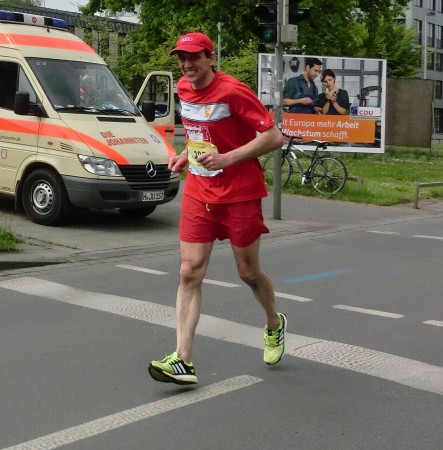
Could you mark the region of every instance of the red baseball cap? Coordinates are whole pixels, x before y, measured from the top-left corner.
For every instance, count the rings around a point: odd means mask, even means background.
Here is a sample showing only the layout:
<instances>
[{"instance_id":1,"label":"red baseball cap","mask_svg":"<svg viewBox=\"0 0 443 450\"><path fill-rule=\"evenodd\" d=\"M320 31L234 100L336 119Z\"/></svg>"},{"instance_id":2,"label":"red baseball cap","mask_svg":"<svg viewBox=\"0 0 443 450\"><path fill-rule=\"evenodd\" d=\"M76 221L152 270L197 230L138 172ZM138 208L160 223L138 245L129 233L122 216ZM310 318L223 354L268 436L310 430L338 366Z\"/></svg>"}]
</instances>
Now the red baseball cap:
<instances>
[{"instance_id":1,"label":"red baseball cap","mask_svg":"<svg viewBox=\"0 0 443 450\"><path fill-rule=\"evenodd\" d=\"M204 50L207 50L212 53L213 51L213 46L212 42L210 38L204 34L199 32L192 32L184 35L177 40L176 47L169 52L170 57L180 51L183 51L193 53L197 53Z\"/></svg>"}]
</instances>

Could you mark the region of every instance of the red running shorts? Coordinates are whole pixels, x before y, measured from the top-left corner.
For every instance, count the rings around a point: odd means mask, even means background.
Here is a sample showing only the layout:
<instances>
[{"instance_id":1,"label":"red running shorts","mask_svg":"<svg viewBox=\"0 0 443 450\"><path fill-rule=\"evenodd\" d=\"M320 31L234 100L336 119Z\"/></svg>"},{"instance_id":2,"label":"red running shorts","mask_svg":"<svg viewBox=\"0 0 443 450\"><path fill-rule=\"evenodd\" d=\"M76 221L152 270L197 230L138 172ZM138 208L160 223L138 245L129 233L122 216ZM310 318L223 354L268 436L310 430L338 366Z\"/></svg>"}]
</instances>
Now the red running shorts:
<instances>
[{"instance_id":1,"label":"red running shorts","mask_svg":"<svg viewBox=\"0 0 443 450\"><path fill-rule=\"evenodd\" d=\"M180 239L182 242L197 243L206 243L215 241L217 239L221 240L229 239L232 244L237 247L247 247L256 241L262 233L269 233L269 229L265 225L263 220L261 198L243 202L214 204L214 203L207 204L184 194L181 207L180 229Z\"/></svg>"}]
</instances>

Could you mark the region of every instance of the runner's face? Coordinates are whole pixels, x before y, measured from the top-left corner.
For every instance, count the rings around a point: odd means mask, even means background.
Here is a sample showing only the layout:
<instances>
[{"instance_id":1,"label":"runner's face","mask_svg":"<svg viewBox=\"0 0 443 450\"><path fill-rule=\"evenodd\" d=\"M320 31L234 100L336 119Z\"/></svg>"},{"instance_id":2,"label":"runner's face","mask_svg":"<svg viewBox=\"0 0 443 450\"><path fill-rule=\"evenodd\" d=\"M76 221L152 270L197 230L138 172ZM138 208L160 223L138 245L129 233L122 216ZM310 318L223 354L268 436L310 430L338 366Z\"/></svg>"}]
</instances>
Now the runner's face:
<instances>
[{"instance_id":1,"label":"runner's face","mask_svg":"<svg viewBox=\"0 0 443 450\"><path fill-rule=\"evenodd\" d=\"M321 66L319 65L315 65L313 66L308 68L307 73L307 75L310 81L314 81L316 77L320 74L321 70Z\"/></svg>"},{"instance_id":2,"label":"runner's face","mask_svg":"<svg viewBox=\"0 0 443 450\"><path fill-rule=\"evenodd\" d=\"M210 84L214 75L212 69L214 63L215 55L212 53L208 58L205 53L206 52L193 53L182 51L178 52L179 67L181 72L184 76L192 85L196 89L200 89L205 87Z\"/></svg>"}]
</instances>

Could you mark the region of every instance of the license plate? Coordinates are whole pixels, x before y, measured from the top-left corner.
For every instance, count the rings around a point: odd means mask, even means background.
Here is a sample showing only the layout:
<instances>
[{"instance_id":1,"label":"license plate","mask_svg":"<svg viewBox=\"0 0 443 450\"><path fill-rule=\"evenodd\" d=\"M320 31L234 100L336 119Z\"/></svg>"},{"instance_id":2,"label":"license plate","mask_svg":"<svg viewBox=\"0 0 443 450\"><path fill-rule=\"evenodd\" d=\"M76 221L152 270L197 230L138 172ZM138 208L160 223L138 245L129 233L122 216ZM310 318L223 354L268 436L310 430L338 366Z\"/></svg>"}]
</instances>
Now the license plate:
<instances>
[{"instance_id":1,"label":"license plate","mask_svg":"<svg viewBox=\"0 0 443 450\"><path fill-rule=\"evenodd\" d=\"M164 191L144 191L139 193L139 199L141 202L160 201L164 199Z\"/></svg>"}]
</instances>

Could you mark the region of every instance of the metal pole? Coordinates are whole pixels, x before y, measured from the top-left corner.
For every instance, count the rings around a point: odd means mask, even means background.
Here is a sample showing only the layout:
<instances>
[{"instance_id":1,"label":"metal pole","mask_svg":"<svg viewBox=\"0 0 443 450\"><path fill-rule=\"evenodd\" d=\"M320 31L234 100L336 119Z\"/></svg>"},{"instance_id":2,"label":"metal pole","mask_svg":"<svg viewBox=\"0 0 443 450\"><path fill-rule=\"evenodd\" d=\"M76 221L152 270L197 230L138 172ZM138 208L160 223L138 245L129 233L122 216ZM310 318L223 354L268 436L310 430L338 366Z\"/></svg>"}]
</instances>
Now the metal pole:
<instances>
[{"instance_id":1,"label":"metal pole","mask_svg":"<svg viewBox=\"0 0 443 450\"><path fill-rule=\"evenodd\" d=\"M281 26L283 22L283 0L278 0L277 36L277 40L275 48L275 66L274 89L274 108L275 122L281 131L282 126L282 102L283 80L283 45L281 41ZM281 160L282 152L281 148L273 152L274 163L273 176L273 218L277 220L281 220L281 186L280 182L281 176Z\"/></svg>"},{"instance_id":2,"label":"metal pole","mask_svg":"<svg viewBox=\"0 0 443 450\"><path fill-rule=\"evenodd\" d=\"M220 22L217 23L218 35L217 56L217 69L220 70L221 66L221 31L222 23Z\"/></svg>"}]
</instances>

